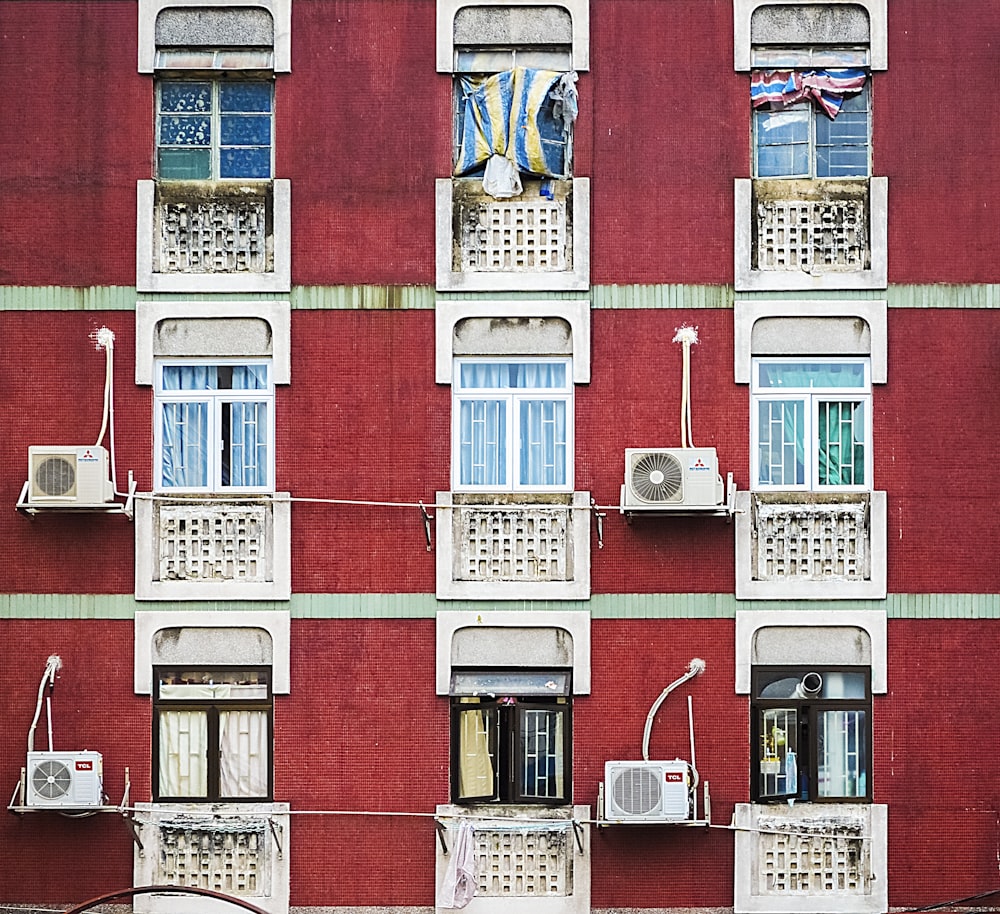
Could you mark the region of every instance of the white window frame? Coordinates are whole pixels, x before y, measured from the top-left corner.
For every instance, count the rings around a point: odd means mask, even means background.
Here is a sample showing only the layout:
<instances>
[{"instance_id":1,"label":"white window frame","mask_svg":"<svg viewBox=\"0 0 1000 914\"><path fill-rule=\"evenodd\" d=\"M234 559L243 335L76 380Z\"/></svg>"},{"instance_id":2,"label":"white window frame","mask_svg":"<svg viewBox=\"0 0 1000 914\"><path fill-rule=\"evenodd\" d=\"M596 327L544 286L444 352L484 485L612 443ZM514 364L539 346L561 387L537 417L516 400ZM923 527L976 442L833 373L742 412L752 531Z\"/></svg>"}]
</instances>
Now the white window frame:
<instances>
[{"instance_id":1,"label":"white window frame","mask_svg":"<svg viewBox=\"0 0 1000 914\"><path fill-rule=\"evenodd\" d=\"M817 124L820 118L826 119L826 115L810 101L803 101L779 111L762 108L752 109L752 153L754 178L763 181L789 179L812 179L824 181L834 180L857 181L870 178L872 170L872 125L871 80L869 76L860 95L866 99L866 109L867 119L865 149L867 154L864 173L848 175L817 176L818 156ZM778 116L789 115L801 117L802 113L808 117L808 171L803 173L795 173L761 176L758 167L760 150L759 133L761 119L767 115Z\"/></svg>"},{"instance_id":2,"label":"white window frame","mask_svg":"<svg viewBox=\"0 0 1000 914\"><path fill-rule=\"evenodd\" d=\"M200 179L165 177L160 174L159 155L160 151L161 107L162 90L164 83L208 83L211 87L211 109L209 113L211 124L211 141L209 145L210 163L210 176L206 179L214 182L235 183L252 181L269 182L274 181L275 169L275 90L273 74L268 72L257 74L245 73L238 79L224 79L215 73L186 74L182 77L158 75L155 81L155 121L154 125L155 145L154 164L157 181L169 182ZM221 119L220 88L225 83L251 83L268 83L270 91L270 110L268 114L270 125L268 175L256 177L220 177L221 138Z\"/></svg>"},{"instance_id":3,"label":"white window frame","mask_svg":"<svg viewBox=\"0 0 1000 914\"><path fill-rule=\"evenodd\" d=\"M259 358L201 359L182 359L156 359L154 373L154 489L158 492L179 493L267 493L274 491L275 463L274 374L272 360ZM264 486L235 486L222 484L222 441L221 436L223 404L232 402L264 402L267 407L267 480ZM163 481L163 408L165 404L200 402L208 405L207 437L208 447L207 485L202 486L164 486ZM165 390L163 384L164 368L174 366L263 366L267 368L267 387L263 390Z\"/></svg>"},{"instance_id":4,"label":"white window frame","mask_svg":"<svg viewBox=\"0 0 1000 914\"><path fill-rule=\"evenodd\" d=\"M452 490L456 492L572 492L574 477L574 384L572 372L572 358L510 357L464 357L455 359L452 386ZM566 450L565 483L558 485L523 485L517 478L519 459L521 451L519 408L524 401L541 400L565 403ZM461 484L461 447L462 441L461 402L473 400L500 401L506 403L506 483L487 485ZM462 388L461 367L468 364L499 364L563 364L565 368L565 382L563 387L514 389L500 388Z\"/></svg>"},{"instance_id":5,"label":"white window frame","mask_svg":"<svg viewBox=\"0 0 1000 914\"><path fill-rule=\"evenodd\" d=\"M755 357L752 361L751 392L751 457L752 489L758 491L791 491L866 492L872 490L872 424L871 359L866 357ZM841 402L848 400L861 402L864 409L863 432L865 482L861 485L832 485L819 483L818 439L820 403ZM807 445L808 460L806 477L802 484L774 483L760 482L760 439L758 413L762 404L776 401L802 401L804 423L803 438ZM828 364L861 365L864 372L863 387L784 388L780 389L760 386L760 370L763 365L809 363Z\"/></svg>"}]
</instances>

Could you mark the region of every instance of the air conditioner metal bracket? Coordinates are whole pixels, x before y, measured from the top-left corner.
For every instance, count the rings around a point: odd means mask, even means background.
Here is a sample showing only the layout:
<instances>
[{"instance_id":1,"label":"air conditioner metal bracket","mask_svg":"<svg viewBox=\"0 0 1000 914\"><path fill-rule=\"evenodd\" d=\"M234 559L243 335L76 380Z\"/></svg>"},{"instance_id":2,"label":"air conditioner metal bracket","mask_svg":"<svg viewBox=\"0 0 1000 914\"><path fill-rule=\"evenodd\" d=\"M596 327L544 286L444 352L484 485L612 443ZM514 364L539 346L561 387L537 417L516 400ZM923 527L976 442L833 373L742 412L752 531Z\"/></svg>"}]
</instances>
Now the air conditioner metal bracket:
<instances>
[{"instance_id":1,"label":"air conditioner metal bracket","mask_svg":"<svg viewBox=\"0 0 1000 914\"><path fill-rule=\"evenodd\" d=\"M620 513L624 515L627 523L631 523L634 517L725 517L729 524L736 512L735 504L737 487L734 481L733 472L729 472L726 477L725 498L721 504L701 507L686 505L659 505L644 507L632 505L625 507L625 485L621 485Z\"/></svg>"},{"instance_id":2,"label":"air conditioner metal bracket","mask_svg":"<svg viewBox=\"0 0 1000 914\"><path fill-rule=\"evenodd\" d=\"M130 469L128 488L124 502L112 502L89 504L57 505L41 505L30 503L28 499L30 480L25 481L15 506L16 510L27 516L34 516L38 514L53 514L57 513L74 514L124 514L130 521L134 519L134 503L137 485L132 471Z\"/></svg>"}]
</instances>

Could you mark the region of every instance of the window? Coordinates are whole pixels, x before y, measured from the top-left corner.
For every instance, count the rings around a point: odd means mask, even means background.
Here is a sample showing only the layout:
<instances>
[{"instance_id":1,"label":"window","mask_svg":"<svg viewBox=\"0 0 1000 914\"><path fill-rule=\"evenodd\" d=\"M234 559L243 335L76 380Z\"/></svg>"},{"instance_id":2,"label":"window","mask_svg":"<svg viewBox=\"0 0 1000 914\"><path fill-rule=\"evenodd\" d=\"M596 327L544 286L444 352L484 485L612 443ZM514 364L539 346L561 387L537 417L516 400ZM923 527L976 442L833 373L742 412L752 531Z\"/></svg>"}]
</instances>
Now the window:
<instances>
[{"instance_id":1,"label":"window","mask_svg":"<svg viewBox=\"0 0 1000 914\"><path fill-rule=\"evenodd\" d=\"M155 446L156 457L155 488L194 491L269 491L273 489L274 392L269 362L221 363L165 362L156 365Z\"/></svg>"},{"instance_id":2,"label":"window","mask_svg":"<svg viewBox=\"0 0 1000 914\"><path fill-rule=\"evenodd\" d=\"M176 80L162 79L157 82L157 174L160 179L193 180L243 179L269 179L272 175L273 82L265 80Z\"/></svg>"},{"instance_id":3,"label":"window","mask_svg":"<svg viewBox=\"0 0 1000 914\"><path fill-rule=\"evenodd\" d=\"M570 491L572 487L573 419L573 391L570 359L525 359L514 361L456 359L453 387L453 471L455 489L468 491Z\"/></svg>"},{"instance_id":4,"label":"window","mask_svg":"<svg viewBox=\"0 0 1000 914\"><path fill-rule=\"evenodd\" d=\"M866 490L871 489L871 395L870 362L868 358L816 360L758 358L753 360L751 389L752 417L753 489Z\"/></svg>"},{"instance_id":5,"label":"window","mask_svg":"<svg viewBox=\"0 0 1000 914\"><path fill-rule=\"evenodd\" d=\"M752 74L751 91L756 177L847 178L867 177L870 172L870 94L865 70L856 67L835 69L757 70Z\"/></svg>"},{"instance_id":6,"label":"window","mask_svg":"<svg viewBox=\"0 0 1000 914\"><path fill-rule=\"evenodd\" d=\"M485 673L455 671L452 675L451 690L452 800L459 803L488 802L536 804L562 804L571 802L571 718L570 673L566 671Z\"/></svg>"},{"instance_id":7,"label":"window","mask_svg":"<svg viewBox=\"0 0 1000 914\"><path fill-rule=\"evenodd\" d=\"M752 670L751 737L756 750L751 752L753 800L871 801L871 694L870 667L797 668L764 666Z\"/></svg>"},{"instance_id":8,"label":"window","mask_svg":"<svg viewBox=\"0 0 1000 914\"><path fill-rule=\"evenodd\" d=\"M196 669L155 667L153 752L158 768L154 783L155 800L225 800L270 799L272 792L272 771L271 758L273 705L269 667L243 669L229 668Z\"/></svg>"}]
</instances>

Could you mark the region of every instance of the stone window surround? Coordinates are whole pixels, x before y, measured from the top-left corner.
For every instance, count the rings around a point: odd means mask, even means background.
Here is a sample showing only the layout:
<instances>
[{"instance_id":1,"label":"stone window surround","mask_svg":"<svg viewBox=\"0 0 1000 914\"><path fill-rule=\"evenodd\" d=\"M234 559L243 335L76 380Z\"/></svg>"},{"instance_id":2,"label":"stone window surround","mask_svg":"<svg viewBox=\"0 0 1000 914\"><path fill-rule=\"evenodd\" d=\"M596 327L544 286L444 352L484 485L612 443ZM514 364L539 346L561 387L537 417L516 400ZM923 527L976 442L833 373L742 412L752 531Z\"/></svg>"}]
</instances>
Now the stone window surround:
<instances>
[{"instance_id":1,"label":"stone window surround","mask_svg":"<svg viewBox=\"0 0 1000 914\"><path fill-rule=\"evenodd\" d=\"M436 39L437 72L454 73L454 20L459 9L468 6L561 6L571 15L573 35L572 48L572 62L574 70L585 71L589 69L590 32L589 25L589 0L519 0L513 5L510 0L437 0Z\"/></svg>"},{"instance_id":2,"label":"stone window surround","mask_svg":"<svg viewBox=\"0 0 1000 914\"><path fill-rule=\"evenodd\" d=\"M870 269L851 272L833 272L813 274L802 270L759 270L751 268L753 206L753 178L736 178L734 186L735 205L734 280L736 292L773 291L817 291L847 289L883 289L887 287L888 244L887 239L887 205L888 177L868 177Z\"/></svg>"},{"instance_id":3,"label":"stone window surround","mask_svg":"<svg viewBox=\"0 0 1000 914\"><path fill-rule=\"evenodd\" d=\"M754 0L733 0L734 44L734 70L748 72L751 68L751 19L755 8L766 5L817 5L848 4L865 8L869 15L871 70L886 70L888 66L887 43L887 0L755 0Z\"/></svg>"},{"instance_id":4,"label":"stone window surround","mask_svg":"<svg viewBox=\"0 0 1000 914\"><path fill-rule=\"evenodd\" d=\"M572 359L573 381L576 385L590 383L591 325L591 303L586 300L524 301L447 301L439 299L435 305L435 382L441 384L452 384L454 357L453 346L455 326L462 320L468 318L534 317L562 319L570 325L572 336Z\"/></svg>"},{"instance_id":5,"label":"stone window surround","mask_svg":"<svg viewBox=\"0 0 1000 914\"><path fill-rule=\"evenodd\" d=\"M587 291L590 286L590 178L575 177L567 180L572 182L573 209L572 236L573 271L499 271L465 272L453 270L454 225L453 220L453 178L440 178L435 180L435 196L436 288L441 292L554 291Z\"/></svg>"},{"instance_id":6,"label":"stone window surround","mask_svg":"<svg viewBox=\"0 0 1000 914\"><path fill-rule=\"evenodd\" d=\"M156 180L137 180L136 264L136 287L138 292L196 293L288 293L291 288L291 184L289 179L272 179L273 197L273 271L268 273L162 273L153 271L153 263L156 187Z\"/></svg>"},{"instance_id":7,"label":"stone window surround","mask_svg":"<svg viewBox=\"0 0 1000 914\"><path fill-rule=\"evenodd\" d=\"M753 300L734 302L734 379L736 384L749 384L751 380L752 348L752 334L754 323L763 318L788 318L856 317L866 322L869 328L871 339L871 384L883 384L887 382L887 302L870 300L823 300L767 301ZM828 355L824 350L825 339L817 338L808 354L819 356Z\"/></svg>"},{"instance_id":8,"label":"stone window surround","mask_svg":"<svg viewBox=\"0 0 1000 914\"><path fill-rule=\"evenodd\" d=\"M224 320L228 318L257 318L266 322L271 329L271 353L252 352L239 353L248 357L268 356L271 360L275 386L289 384L291 368L290 349L290 303L286 301L265 302L261 301L211 301L172 302L168 301L138 301L136 305L136 350L135 381L137 385L151 386L154 380L155 338L157 325L162 321L172 319L201 319ZM211 357L212 353L205 353L203 357Z\"/></svg>"},{"instance_id":9,"label":"stone window surround","mask_svg":"<svg viewBox=\"0 0 1000 914\"><path fill-rule=\"evenodd\" d=\"M164 8L191 7L219 8L228 7L256 7L270 11L274 26L274 73L286 73L291 71L291 14L292 0L138 0L138 73L154 73L155 49L155 26L157 17Z\"/></svg>"},{"instance_id":10,"label":"stone window surround","mask_svg":"<svg viewBox=\"0 0 1000 914\"><path fill-rule=\"evenodd\" d=\"M754 640L759 629L774 627L799 627L819 632L825 627L852 627L861 629L869 635L871 650L871 686L873 694L887 694L887 616L884 610L791 610L787 609L765 610L738 610L735 615L735 693L749 695L751 687L751 671Z\"/></svg>"},{"instance_id":11,"label":"stone window surround","mask_svg":"<svg viewBox=\"0 0 1000 914\"><path fill-rule=\"evenodd\" d=\"M436 695L449 696L452 661L452 641L457 630L482 626L496 627L538 627L562 629L569 633L573 642L573 666L572 695L578 696L591 694L591 620L589 612L577 611L542 611L474 610L456 611L447 610L436 613Z\"/></svg>"},{"instance_id":12,"label":"stone window surround","mask_svg":"<svg viewBox=\"0 0 1000 914\"><path fill-rule=\"evenodd\" d=\"M250 628L265 630L272 640L272 694L290 694L290 612L277 610L223 611L177 610L154 610L150 611L136 611L134 615L134 693L141 695L152 694L153 643L155 635L161 630L175 628Z\"/></svg>"}]
</instances>

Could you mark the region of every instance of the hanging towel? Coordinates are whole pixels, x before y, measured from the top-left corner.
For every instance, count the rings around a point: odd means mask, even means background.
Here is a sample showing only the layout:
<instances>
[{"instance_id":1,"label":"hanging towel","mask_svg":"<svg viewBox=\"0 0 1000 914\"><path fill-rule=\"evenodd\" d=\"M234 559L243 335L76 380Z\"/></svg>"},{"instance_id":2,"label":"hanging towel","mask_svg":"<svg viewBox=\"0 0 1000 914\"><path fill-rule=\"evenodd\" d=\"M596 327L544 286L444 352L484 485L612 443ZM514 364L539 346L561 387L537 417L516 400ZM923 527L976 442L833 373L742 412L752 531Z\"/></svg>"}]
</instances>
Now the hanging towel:
<instances>
[{"instance_id":1,"label":"hanging towel","mask_svg":"<svg viewBox=\"0 0 1000 914\"><path fill-rule=\"evenodd\" d=\"M439 889L436 903L439 908L453 909L464 908L474 896L476 888L474 831L471 822L463 821L454 828L448 829L453 835L450 857L442 883Z\"/></svg>"}]
</instances>

